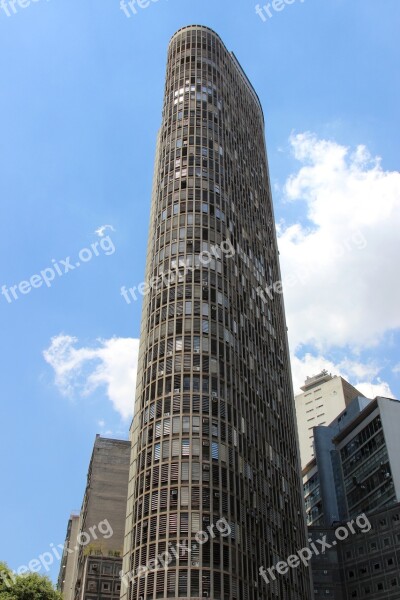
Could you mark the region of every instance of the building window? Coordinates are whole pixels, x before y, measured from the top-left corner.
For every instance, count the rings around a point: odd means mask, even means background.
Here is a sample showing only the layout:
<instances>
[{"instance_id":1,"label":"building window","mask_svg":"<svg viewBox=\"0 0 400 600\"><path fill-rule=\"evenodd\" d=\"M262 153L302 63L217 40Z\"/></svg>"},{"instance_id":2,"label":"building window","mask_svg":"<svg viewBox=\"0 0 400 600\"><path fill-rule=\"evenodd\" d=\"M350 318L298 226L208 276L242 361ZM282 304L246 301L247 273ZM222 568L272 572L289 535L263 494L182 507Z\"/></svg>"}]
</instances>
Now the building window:
<instances>
[{"instance_id":1,"label":"building window","mask_svg":"<svg viewBox=\"0 0 400 600\"><path fill-rule=\"evenodd\" d=\"M219 456L219 447L218 443L214 442L212 444L212 459L214 460L218 460Z\"/></svg>"},{"instance_id":2,"label":"building window","mask_svg":"<svg viewBox=\"0 0 400 600\"><path fill-rule=\"evenodd\" d=\"M157 443L154 447L154 460L156 461L160 460L160 447L161 449L160 443Z\"/></svg>"},{"instance_id":3,"label":"building window","mask_svg":"<svg viewBox=\"0 0 400 600\"><path fill-rule=\"evenodd\" d=\"M371 593L371 589L370 586L368 586L364 588L364 592L365 594L369 594Z\"/></svg>"},{"instance_id":4,"label":"building window","mask_svg":"<svg viewBox=\"0 0 400 600\"><path fill-rule=\"evenodd\" d=\"M90 581L89 579L88 583L87 588L89 592L96 592L97 590L97 582L95 581Z\"/></svg>"}]
</instances>

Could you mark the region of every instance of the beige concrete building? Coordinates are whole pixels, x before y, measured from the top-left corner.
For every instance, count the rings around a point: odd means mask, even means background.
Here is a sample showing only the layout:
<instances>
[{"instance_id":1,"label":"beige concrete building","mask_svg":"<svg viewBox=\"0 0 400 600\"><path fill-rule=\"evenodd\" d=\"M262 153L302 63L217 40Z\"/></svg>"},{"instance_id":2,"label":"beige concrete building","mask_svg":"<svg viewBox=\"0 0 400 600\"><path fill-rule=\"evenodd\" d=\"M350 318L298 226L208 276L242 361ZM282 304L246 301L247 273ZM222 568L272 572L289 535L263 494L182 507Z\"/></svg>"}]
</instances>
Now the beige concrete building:
<instances>
[{"instance_id":1,"label":"beige concrete building","mask_svg":"<svg viewBox=\"0 0 400 600\"><path fill-rule=\"evenodd\" d=\"M80 513L71 515L68 523L66 537L58 581L58 590L62 592L64 600L73 600L74 596L74 584L76 576L76 570L78 554L74 550L75 545L80 529Z\"/></svg>"},{"instance_id":2,"label":"beige concrete building","mask_svg":"<svg viewBox=\"0 0 400 600\"><path fill-rule=\"evenodd\" d=\"M60 572L58 589L62 591L64 600L95 600L106 598L110 600L116 600L120 597L121 583L120 572L122 568L122 559L125 525L130 455L130 442L121 440L103 438L97 434L88 471L86 488L80 514L69 521L66 544Z\"/></svg>"},{"instance_id":3,"label":"beige concrete building","mask_svg":"<svg viewBox=\"0 0 400 600\"><path fill-rule=\"evenodd\" d=\"M349 403L357 396L364 396L358 390L340 376L333 376L324 370L317 375L307 378L302 388L302 393L295 396L295 400L299 438L301 463L303 469L314 457L314 439L313 428L320 425L326 425L332 422L340 412L344 410Z\"/></svg>"}]
</instances>

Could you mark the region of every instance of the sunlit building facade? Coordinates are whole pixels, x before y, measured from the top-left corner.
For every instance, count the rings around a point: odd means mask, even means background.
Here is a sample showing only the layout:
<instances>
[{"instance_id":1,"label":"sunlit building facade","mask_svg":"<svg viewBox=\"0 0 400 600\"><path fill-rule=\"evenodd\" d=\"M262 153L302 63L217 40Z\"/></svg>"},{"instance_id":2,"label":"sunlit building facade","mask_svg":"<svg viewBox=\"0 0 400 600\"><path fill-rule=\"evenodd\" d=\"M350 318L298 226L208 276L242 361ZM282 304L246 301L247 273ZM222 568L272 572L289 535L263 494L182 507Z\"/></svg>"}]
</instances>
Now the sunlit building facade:
<instances>
[{"instance_id":1,"label":"sunlit building facade","mask_svg":"<svg viewBox=\"0 0 400 600\"><path fill-rule=\"evenodd\" d=\"M175 598L211 598L215 600L263 600L272 599L311 600L309 571L301 566L266 586L258 570L275 564L307 545L298 446L283 299L280 293L259 294L281 280L266 151L263 113L258 97L234 55L228 51L217 34L205 26L190 26L177 31L169 45L163 116L157 146L146 272L148 291L144 298L135 412L131 433L132 450L124 557L123 599L127 600Z\"/></svg>"}]
</instances>

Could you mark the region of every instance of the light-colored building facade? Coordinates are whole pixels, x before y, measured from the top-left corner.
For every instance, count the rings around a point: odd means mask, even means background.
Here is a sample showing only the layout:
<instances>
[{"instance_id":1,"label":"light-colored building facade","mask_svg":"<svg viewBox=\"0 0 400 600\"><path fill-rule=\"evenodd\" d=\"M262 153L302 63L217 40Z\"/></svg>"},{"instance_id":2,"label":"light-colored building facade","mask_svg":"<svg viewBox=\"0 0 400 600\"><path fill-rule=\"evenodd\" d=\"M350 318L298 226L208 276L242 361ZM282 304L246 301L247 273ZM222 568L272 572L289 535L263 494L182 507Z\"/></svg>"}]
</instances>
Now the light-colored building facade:
<instances>
[{"instance_id":1,"label":"light-colored building facade","mask_svg":"<svg viewBox=\"0 0 400 600\"><path fill-rule=\"evenodd\" d=\"M61 567L58 586L63 595L64 600L118 600L120 595L123 546L125 527L128 479L130 460L130 441L103 438L97 434L88 471L86 487L80 514L69 521L66 544Z\"/></svg>"},{"instance_id":2,"label":"light-colored building facade","mask_svg":"<svg viewBox=\"0 0 400 600\"><path fill-rule=\"evenodd\" d=\"M339 376L333 376L326 371L322 371L320 374L307 378L303 386L301 387L302 393L295 396L295 401L300 448L301 464L303 469L314 456L314 441L313 428L319 425L326 425L332 422L340 412L344 410L349 403L357 396L363 396L360 392L344 379Z\"/></svg>"},{"instance_id":3,"label":"light-colored building facade","mask_svg":"<svg viewBox=\"0 0 400 600\"><path fill-rule=\"evenodd\" d=\"M294 402L282 295L269 290L281 280L266 151L263 114L259 99L233 53L229 52L216 32L198 25L181 28L169 44L163 117L157 148L146 274L150 289L144 299L134 422L131 429L132 452L123 571L131 573L129 587L123 591L123 600L181 598L223 600L265 600L278 597L305 600L312 599L309 571L302 566L267 586L260 575L260 567L273 565L306 545L306 537ZM157 558L178 547L186 548L162 567ZM145 578L139 568L152 565ZM218 532L222 521L227 524L223 533Z\"/></svg>"},{"instance_id":4,"label":"light-colored building facade","mask_svg":"<svg viewBox=\"0 0 400 600\"><path fill-rule=\"evenodd\" d=\"M77 554L74 549L76 545L76 541L80 531L80 513L76 514L71 514L68 524L63 554L61 561L60 571L57 586L58 590L62 593L64 600L74 600L74 587L76 578Z\"/></svg>"}]
</instances>

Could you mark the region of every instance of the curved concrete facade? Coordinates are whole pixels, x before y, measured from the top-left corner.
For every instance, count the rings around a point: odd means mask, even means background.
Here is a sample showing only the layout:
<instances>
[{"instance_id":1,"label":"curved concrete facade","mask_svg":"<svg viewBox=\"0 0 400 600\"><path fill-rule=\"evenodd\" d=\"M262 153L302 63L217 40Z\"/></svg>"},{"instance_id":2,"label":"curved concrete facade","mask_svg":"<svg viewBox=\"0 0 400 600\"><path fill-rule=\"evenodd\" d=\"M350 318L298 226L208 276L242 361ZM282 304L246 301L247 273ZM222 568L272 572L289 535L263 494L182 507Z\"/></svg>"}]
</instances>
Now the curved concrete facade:
<instances>
[{"instance_id":1,"label":"curved concrete facade","mask_svg":"<svg viewBox=\"0 0 400 600\"><path fill-rule=\"evenodd\" d=\"M215 600L263 600L275 598L311 599L308 571L300 567L266 585L259 573L260 566L270 567L306 546L305 526L295 417L283 301L279 291L263 295L262 290L281 280L264 135L264 123L260 101L234 55L228 52L218 35L205 26L190 26L177 31L169 45L163 116L157 147L146 273L149 291L144 300L135 415L131 430L132 452L125 547L123 599L130 600L164 598L211 598Z\"/></svg>"}]
</instances>

